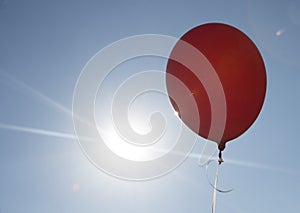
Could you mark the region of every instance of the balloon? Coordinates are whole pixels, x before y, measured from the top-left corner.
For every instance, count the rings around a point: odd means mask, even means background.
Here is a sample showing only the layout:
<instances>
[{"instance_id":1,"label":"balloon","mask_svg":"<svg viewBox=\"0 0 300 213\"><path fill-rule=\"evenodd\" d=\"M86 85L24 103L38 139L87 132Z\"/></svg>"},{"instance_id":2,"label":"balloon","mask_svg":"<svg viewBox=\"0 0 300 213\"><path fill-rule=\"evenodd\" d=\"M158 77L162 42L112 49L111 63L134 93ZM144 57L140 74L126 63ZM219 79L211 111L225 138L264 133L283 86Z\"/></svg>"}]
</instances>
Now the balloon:
<instances>
[{"instance_id":1,"label":"balloon","mask_svg":"<svg viewBox=\"0 0 300 213\"><path fill-rule=\"evenodd\" d=\"M185 124L196 133L207 139L217 142L220 151L224 150L226 142L235 139L246 131L254 122L259 114L263 105L266 91L266 73L264 63L261 54L253 42L241 31L229 25L220 23L209 23L193 28L183 35L174 47L168 60L166 70L167 74L166 79L167 88L171 103ZM214 84L215 81L209 79L198 79L194 73L199 73L205 78L207 72L212 72L205 66L198 70L190 70L189 66L180 63L172 59L181 54L188 58L187 53L182 53L180 46L179 41L185 41L201 52L211 65L221 84L225 98L226 116L226 120L224 130L220 138L214 136L209 134L211 129L218 128L218 124L212 125L212 118L211 99L208 94L206 89L207 85ZM175 76L186 85L197 104L198 112L192 111L189 102L179 106L175 100L182 100L178 103L184 102L185 97L182 96L168 75L169 74ZM191 124L194 117L200 117L200 124L196 130ZM190 64L199 59L191 57ZM189 116L180 116L184 113ZM206 82L206 87L202 84ZM222 101L221 99L215 101Z\"/></svg>"}]
</instances>

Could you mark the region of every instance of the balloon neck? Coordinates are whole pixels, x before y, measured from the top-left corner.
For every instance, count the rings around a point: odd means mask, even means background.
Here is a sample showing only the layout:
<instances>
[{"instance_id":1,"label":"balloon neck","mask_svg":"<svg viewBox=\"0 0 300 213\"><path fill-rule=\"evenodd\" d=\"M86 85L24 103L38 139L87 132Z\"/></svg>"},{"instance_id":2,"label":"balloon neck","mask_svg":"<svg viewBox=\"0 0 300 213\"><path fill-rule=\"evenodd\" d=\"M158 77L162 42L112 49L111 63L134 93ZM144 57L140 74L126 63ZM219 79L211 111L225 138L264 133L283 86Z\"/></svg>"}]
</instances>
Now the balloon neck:
<instances>
[{"instance_id":1,"label":"balloon neck","mask_svg":"<svg viewBox=\"0 0 300 213\"><path fill-rule=\"evenodd\" d=\"M221 142L218 146L218 148L220 152L224 150L225 148L225 143Z\"/></svg>"}]
</instances>

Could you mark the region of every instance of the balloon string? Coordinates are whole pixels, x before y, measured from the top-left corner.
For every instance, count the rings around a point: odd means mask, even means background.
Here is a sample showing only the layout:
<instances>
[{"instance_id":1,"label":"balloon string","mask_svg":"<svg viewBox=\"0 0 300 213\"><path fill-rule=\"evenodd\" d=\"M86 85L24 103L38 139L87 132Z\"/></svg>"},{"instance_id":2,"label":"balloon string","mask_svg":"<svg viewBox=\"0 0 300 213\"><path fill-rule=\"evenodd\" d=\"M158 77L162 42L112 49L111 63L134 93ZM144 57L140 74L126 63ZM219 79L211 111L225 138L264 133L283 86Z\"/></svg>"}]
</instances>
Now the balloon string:
<instances>
[{"instance_id":1,"label":"balloon string","mask_svg":"<svg viewBox=\"0 0 300 213\"><path fill-rule=\"evenodd\" d=\"M233 189L225 190L220 189L216 187L216 185L211 182L208 176L208 167L211 162L213 162L213 160L211 160L207 162L206 167L206 177L209 184L212 188L218 192L223 193L228 193L232 191L233 191ZM223 161L224 160L220 161L220 159L217 161L219 162L218 165L220 166Z\"/></svg>"},{"instance_id":2,"label":"balloon string","mask_svg":"<svg viewBox=\"0 0 300 213\"><path fill-rule=\"evenodd\" d=\"M215 179L214 188L213 198L212 207L212 213L215 213L216 200L217 190L218 178L218 174L219 168L221 164L219 163L216 171L216 175Z\"/></svg>"}]
</instances>

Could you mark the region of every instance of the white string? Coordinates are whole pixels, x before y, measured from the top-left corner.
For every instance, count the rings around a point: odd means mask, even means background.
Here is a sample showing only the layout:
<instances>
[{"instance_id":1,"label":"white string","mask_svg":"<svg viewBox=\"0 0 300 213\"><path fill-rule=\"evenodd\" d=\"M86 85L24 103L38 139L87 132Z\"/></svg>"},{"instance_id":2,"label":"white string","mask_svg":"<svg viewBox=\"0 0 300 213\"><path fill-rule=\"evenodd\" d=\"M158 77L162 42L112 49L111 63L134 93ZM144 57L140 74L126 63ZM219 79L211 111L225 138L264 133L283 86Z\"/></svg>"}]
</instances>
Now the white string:
<instances>
[{"instance_id":1,"label":"white string","mask_svg":"<svg viewBox=\"0 0 300 213\"><path fill-rule=\"evenodd\" d=\"M221 164L218 164L218 167L217 167L215 180L214 187L213 199L212 206L212 213L215 213L216 199L217 191L218 177L218 171Z\"/></svg>"}]
</instances>

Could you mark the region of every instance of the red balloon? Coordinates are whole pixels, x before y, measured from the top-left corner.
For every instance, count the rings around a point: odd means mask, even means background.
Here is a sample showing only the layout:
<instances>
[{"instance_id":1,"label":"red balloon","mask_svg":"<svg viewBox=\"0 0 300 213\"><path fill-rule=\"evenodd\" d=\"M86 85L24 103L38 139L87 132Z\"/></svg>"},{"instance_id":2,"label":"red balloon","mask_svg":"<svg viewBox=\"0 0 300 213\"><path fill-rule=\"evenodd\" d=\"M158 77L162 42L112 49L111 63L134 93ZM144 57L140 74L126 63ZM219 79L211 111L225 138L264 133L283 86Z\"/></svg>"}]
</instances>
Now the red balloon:
<instances>
[{"instance_id":1,"label":"red balloon","mask_svg":"<svg viewBox=\"0 0 300 213\"><path fill-rule=\"evenodd\" d=\"M194 73L201 72L209 72L205 68L197 70L191 70L184 65L173 59L182 54L179 42L174 46L167 64L167 73L171 74L184 83L191 93L197 105L198 111L193 110L189 103L184 101L185 99L178 90L177 85L167 76L166 78L167 88L171 102L174 108L178 113L185 124L198 134L203 137L218 143L218 148L222 151L225 147L226 142L236 138L245 132L255 121L263 105L266 91L266 73L264 63L261 54L253 42L241 31L229 25L218 23L210 23L195 27L183 35L180 40L188 43L194 47L202 53L210 63L217 75L224 91L226 107L226 120L223 135L219 138L209 135L211 128L217 128L217 126L211 126L212 122L212 112L210 99L206 89L203 84L202 79L199 80ZM200 124L196 129L192 124L192 119L196 117L200 119ZM215 82L208 79L204 79L209 85ZM193 64L197 58L194 58L190 60ZM189 116L181 116L184 113ZM185 103L180 105L177 103Z\"/></svg>"}]
</instances>

